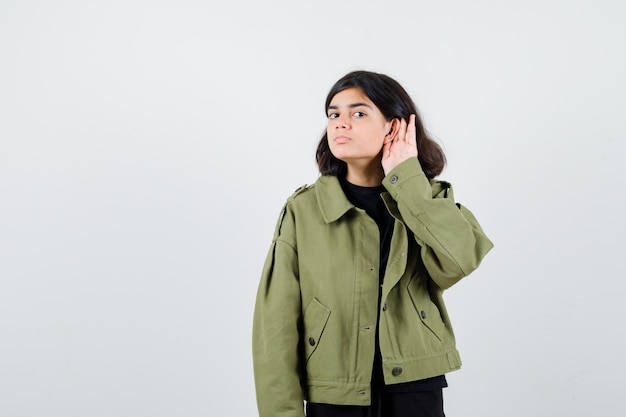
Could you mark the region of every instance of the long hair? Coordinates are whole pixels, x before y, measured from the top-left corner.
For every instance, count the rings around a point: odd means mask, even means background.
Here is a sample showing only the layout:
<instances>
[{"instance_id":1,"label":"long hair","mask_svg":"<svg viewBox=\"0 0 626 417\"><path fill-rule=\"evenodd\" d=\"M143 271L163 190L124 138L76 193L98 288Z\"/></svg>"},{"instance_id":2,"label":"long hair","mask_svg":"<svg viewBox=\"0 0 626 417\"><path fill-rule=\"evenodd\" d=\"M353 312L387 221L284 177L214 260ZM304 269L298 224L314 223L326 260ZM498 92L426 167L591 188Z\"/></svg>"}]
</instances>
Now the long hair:
<instances>
[{"instance_id":1,"label":"long hair","mask_svg":"<svg viewBox=\"0 0 626 417\"><path fill-rule=\"evenodd\" d=\"M338 93L349 88L358 88L374 103L388 121L395 119L403 119L408 122L411 114L415 114L416 144L418 151L418 159L427 178L432 179L441 173L446 163L444 152L438 144L428 136L413 101L405 90L398 82L386 75L365 71L355 71L347 74L334 84L327 96L324 111L326 112L334 96ZM326 175L344 176L347 172L347 164L334 156L329 147L327 134L325 131L316 150L316 159L320 173Z\"/></svg>"}]
</instances>

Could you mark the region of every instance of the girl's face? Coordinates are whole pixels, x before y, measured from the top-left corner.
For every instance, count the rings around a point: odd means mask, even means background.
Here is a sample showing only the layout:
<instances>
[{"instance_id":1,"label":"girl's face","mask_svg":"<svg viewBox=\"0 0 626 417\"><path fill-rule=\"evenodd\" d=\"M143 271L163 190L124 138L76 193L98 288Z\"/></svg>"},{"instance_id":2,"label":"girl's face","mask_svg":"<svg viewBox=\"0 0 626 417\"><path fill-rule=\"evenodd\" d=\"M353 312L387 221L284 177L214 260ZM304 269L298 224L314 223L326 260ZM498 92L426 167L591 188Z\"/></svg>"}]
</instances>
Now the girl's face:
<instances>
[{"instance_id":1,"label":"girl's face","mask_svg":"<svg viewBox=\"0 0 626 417\"><path fill-rule=\"evenodd\" d=\"M341 91L333 97L327 110L328 121L327 128L327 134L330 150L336 158L345 162L350 166L354 165L367 166L376 158L380 159L380 154L383 144L392 139L390 133L392 126L392 121L387 121L381 112L374 104L359 88L353 87Z\"/></svg>"}]
</instances>

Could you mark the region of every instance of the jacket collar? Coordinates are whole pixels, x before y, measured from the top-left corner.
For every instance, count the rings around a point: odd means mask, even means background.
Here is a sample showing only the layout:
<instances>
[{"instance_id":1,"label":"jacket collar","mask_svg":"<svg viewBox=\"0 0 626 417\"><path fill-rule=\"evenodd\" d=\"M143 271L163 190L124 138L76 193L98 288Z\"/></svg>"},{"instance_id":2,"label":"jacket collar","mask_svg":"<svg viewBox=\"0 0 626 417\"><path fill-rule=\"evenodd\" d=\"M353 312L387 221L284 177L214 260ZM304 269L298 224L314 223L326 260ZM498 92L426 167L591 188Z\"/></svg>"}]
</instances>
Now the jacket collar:
<instances>
[{"instance_id":1,"label":"jacket collar","mask_svg":"<svg viewBox=\"0 0 626 417\"><path fill-rule=\"evenodd\" d=\"M315 190L320 211L324 220L327 224L336 221L343 216L346 212L355 207L346 197L337 177L329 175L322 175L316 182Z\"/></svg>"}]
</instances>

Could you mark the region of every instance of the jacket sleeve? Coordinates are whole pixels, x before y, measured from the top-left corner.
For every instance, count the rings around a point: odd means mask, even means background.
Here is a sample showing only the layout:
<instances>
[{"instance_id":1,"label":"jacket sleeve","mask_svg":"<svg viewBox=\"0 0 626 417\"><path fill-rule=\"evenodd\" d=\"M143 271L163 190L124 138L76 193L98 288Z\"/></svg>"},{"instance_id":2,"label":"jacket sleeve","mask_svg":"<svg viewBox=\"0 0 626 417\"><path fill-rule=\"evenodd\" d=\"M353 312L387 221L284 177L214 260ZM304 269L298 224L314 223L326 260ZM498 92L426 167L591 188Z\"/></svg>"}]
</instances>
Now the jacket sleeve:
<instances>
[{"instance_id":1,"label":"jacket sleeve","mask_svg":"<svg viewBox=\"0 0 626 417\"><path fill-rule=\"evenodd\" d=\"M431 277L440 288L447 289L476 269L484 257L494 245L483 232L478 222L471 212L463 206L455 204L450 185L442 182L431 184L423 172L417 158L410 158L397 166L384 178L383 183L395 201L405 224L413 233L416 241L421 247L421 257Z\"/></svg>"},{"instance_id":2,"label":"jacket sleeve","mask_svg":"<svg viewBox=\"0 0 626 417\"><path fill-rule=\"evenodd\" d=\"M293 234L294 226L293 217L285 207L278 221L275 234L265 262L257 294L253 322L252 342L253 346L253 358L257 403L260 417L304 417L303 403L304 399L300 373L301 367L299 351L301 320L301 305L297 255Z\"/></svg>"}]
</instances>

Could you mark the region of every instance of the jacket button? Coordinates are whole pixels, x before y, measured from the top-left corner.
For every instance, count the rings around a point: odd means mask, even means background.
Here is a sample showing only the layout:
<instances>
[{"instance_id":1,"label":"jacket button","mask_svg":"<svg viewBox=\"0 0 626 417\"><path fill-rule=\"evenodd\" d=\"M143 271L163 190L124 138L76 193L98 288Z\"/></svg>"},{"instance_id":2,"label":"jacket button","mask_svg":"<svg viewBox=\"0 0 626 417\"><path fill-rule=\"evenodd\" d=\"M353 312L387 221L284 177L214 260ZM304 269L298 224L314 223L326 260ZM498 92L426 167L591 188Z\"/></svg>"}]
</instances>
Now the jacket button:
<instances>
[{"instance_id":1,"label":"jacket button","mask_svg":"<svg viewBox=\"0 0 626 417\"><path fill-rule=\"evenodd\" d=\"M394 376L399 376L402 372L402 368L400 367L395 367L394 369L393 367L392 374Z\"/></svg>"},{"instance_id":2,"label":"jacket button","mask_svg":"<svg viewBox=\"0 0 626 417\"><path fill-rule=\"evenodd\" d=\"M309 337L308 341L311 346L314 346L315 344L316 343L314 338L313 337Z\"/></svg>"},{"instance_id":3,"label":"jacket button","mask_svg":"<svg viewBox=\"0 0 626 417\"><path fill-rule=\"evenodd\" d=\"M421 314L422 319L426 319L426 315L425 311L422 310L420 314Z\"/></svg>"},{"instance_id":4,"label":"jacket button","mask_svg":"<svg viewBox=\"0 0 626 417\"><path fill-rule=\"evenodd\" d=\"M387 303L384 303L383 308L382 306L382 311L387 311L388 307Z\"/></svg>"},{"instance_id":5,"label":"jacket button","mask_svg":"<svg viewBox=\"0 0 626 417\"><path fill-rule=\"evenodd\" d=\"M390 178L390 182L393 184L397 183L398 179L399 178L395 175L394 175Z\"/></svg>"}]
</instances>

